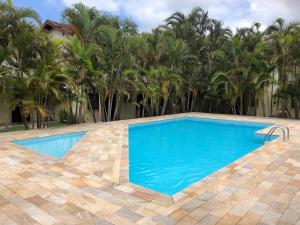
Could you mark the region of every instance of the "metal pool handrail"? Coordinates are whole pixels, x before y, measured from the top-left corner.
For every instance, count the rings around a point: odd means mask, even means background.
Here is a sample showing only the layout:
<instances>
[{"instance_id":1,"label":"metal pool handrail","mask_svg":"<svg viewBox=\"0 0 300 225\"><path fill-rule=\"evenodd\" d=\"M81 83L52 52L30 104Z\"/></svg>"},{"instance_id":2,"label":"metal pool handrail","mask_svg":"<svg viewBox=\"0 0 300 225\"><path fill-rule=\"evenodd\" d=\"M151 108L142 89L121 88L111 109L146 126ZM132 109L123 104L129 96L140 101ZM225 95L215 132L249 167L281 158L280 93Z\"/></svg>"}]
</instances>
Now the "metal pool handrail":
<instances>
[{"instance_id":1,"label":"metal pool handrail","mask_svg":"<svg viewBox=\"0 0 300 225\"><path fill-rule=\"evenodd\" d=\"M286 142L286 140L289 140L289 129L286 125L280 124L276 125L274 125L269 131L265 137L264 139L264 143L268 142L270 139L270 138L277 129L280 129L282 131L283 135L283 141Z\"/></svg>"}]
</instances>

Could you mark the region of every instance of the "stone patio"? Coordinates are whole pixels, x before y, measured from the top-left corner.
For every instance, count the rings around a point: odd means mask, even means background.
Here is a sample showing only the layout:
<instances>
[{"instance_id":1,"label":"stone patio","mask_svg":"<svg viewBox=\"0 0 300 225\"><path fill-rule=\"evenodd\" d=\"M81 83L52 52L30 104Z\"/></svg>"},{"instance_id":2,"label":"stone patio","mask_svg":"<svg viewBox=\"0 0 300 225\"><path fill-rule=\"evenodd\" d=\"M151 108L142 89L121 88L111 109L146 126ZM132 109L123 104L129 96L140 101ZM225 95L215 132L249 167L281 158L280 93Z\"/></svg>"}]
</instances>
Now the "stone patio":
<instances>
[{"instance_id":1,"label":"stone patio","mask_svg":"<svg viewBox=\"0 0 300 225\"><path fill-rule=\"evenodd\" d=\"M159 224L164 225L181 224L185 225L202 224L245 224L265 224L300 225L300 121L290 120L195 113L94 124L75 125L56 129L35 130L0 134L0 225L24 225L95 224L99 225L116 224ZM184 117L186 116L261 122L287 125L290 129L290 139L288 143L274 141L267 144L171 197L146 189L128 182L128 124L172 118ZM37 137L76 131L88 131L87 135L80 140L64 158L59 160L24 149L12 144L10 140Z\"/></svg>"}]
</instances>

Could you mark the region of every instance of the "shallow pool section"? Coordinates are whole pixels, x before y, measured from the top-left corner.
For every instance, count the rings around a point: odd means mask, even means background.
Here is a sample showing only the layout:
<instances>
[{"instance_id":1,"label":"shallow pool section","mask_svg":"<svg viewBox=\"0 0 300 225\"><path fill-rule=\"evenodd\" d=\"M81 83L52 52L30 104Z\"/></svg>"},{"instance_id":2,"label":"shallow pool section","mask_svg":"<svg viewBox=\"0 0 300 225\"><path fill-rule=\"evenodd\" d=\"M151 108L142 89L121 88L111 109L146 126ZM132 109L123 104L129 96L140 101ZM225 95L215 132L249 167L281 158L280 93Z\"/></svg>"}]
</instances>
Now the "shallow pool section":
<instances>
[{"instance_id":1,"label":"shallow pool section","mask_svg":"<svg viewBox=\"0 0 300 225\"><path fill-rule=\"evenodd\" d=\"M13 144L14 143L24 148L36 151L43 154L46 154L53 157L57 158L61 158L72 148L74 144L78 142L86 133L85 131L81 131L83 132L69 133L59 135L55 135L37 138L20 140L13 141Z\"/></svg>"},{"instance_id":2,"label":"shallow pool section","mask_svg":"<svg viewBox=\"0 0 300 225\"><path fill-rule=\"evenodd\" d=\"M129 126L129 180L131 182L167 195L172 195L221 168L227 165L264 144L264 135L259 135L255 132L271 125L271 124L254 123L207 119L187 118L176 119L133 125Z\"/></svg>"}]
</instances>

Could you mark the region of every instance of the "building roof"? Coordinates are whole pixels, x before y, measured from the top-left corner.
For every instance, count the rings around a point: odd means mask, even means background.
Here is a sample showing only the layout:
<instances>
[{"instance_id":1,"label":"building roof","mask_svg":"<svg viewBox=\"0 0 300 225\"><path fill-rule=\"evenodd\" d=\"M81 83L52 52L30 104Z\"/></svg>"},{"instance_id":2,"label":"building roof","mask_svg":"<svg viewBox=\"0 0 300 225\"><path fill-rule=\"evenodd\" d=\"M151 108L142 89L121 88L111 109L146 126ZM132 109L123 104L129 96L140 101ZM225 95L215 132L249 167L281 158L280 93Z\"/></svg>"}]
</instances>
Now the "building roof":
<instances>
[{"instance_id":1,"label":"building roof","mask_svg":"<svg viewBox=\"0 0 300 225\"><path fill-rule=\"evenodd\" d=\"M69 36L74 34L75 32L76 34L75 29L72 25L59 23L51 20L46 20L43 25L42 28L44 30L49 30L47 31L54 30L55 30L62 33L65 36Z\"/></svg>"}]
</instances>

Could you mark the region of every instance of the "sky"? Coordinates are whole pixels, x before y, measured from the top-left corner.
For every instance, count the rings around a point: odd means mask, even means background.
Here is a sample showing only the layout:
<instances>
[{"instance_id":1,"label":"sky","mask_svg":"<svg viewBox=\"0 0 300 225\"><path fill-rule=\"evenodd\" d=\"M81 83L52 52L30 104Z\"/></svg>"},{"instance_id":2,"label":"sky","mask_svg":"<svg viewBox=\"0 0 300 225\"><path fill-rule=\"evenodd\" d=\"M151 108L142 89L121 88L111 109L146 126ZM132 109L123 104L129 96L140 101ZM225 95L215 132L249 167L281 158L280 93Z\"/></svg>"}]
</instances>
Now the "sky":
<instances>
[{"instance_id":1,"label":"sky","mask_svg":"<svg viewBox=\"0 0 300 225\"><path fill-rule=\"evenodd\" d=\"M128 17L135 21L141 31L148 31L160 24L173 13L177 11L185 13L190 12L192 8L199 6L209 12L209 16L220 20L227 26L234 30L238 27L245 26L250 26L255 22L260 22L264 28L269 25L277 18L282 17L288 22L300 22L300 13L298 13L300 6L300 0L15 0L15 5L30 7L36 10L40 15L43 21L46 19L60 21L61 11L66 7L70 6L75 3L81 2L89 6L93 6L99 9L121 17Z\"/></svg>"}]
</instances>

